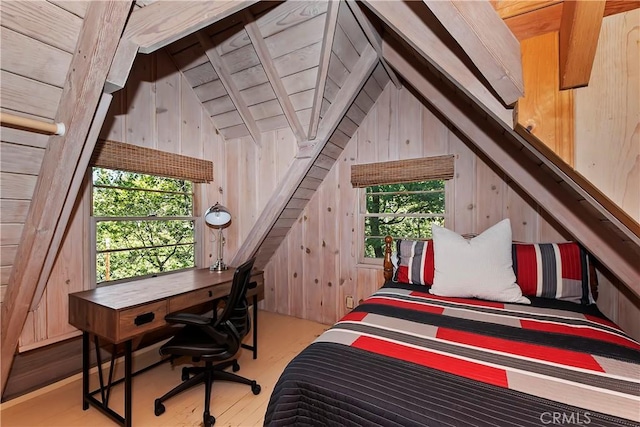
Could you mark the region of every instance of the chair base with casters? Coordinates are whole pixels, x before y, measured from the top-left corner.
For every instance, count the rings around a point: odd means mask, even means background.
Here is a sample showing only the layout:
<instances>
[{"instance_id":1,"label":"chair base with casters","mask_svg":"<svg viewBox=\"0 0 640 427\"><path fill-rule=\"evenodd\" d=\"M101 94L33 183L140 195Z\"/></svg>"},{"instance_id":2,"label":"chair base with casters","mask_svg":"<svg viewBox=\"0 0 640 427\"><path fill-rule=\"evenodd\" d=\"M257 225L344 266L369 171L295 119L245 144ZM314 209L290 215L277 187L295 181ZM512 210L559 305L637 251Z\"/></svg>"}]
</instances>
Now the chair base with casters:
<instances>
[{"instance_id":1,"label":"chair base with casters","mask_svg":"<svg viewBox=\"0 0 640 427\"><path fill-rule=\"evenodd\" d=\"M245 378L230 372L225 371L228 367L232 367L233 373L239 371L240 367L236 359L219 363L214 365L211 361L206 361L204 367L184 367L182 370L182 383L171 390L161 397L155 400L154 405L154 412L156 416L162 415L165 411L165 407L163 403L170 398L184 391L201 383L205 383L205 396L203 418L204 427L210 427L214 425L216 420L214 416L210 414L210 403L212 386L213 382L218 380L235 382L250 385L253 394L258 395L261 391L261 387L256 381Z\"/></svg>"},{"instance_id":2,"label":"chair base with casters","mask_svg":"<svg viewBox=\"0 0 640 427\"><path fill-rule=\"evenodd\" d=\"M256 382L224 370L231 367L235 373L241 368L234 358L241 347L242 340L248 333L251 325L246 294L247 289L255 287L255 283L249 283L249 278L255 259L251 259L236 269L230 293L225 300L225 306L218 317L217 309L214 305L213 318L190 313L176 313L165 316L165 320L170 324L180 324L184 325L177 334L160 348L160 354L174 357L181 356L191 357L194 362L204 361L205 367L187 367L182 370L182 378L183 382L155 401L154 410L156 417L165 412L163 402L181 392L201 383L205 384L205 394L203 418L205 427L212 427L216 418L210 414L210 402L213 383L218 380L235 382L250 385L254 395L260 394L261 388Z\"/></svg>"}]
</instances>

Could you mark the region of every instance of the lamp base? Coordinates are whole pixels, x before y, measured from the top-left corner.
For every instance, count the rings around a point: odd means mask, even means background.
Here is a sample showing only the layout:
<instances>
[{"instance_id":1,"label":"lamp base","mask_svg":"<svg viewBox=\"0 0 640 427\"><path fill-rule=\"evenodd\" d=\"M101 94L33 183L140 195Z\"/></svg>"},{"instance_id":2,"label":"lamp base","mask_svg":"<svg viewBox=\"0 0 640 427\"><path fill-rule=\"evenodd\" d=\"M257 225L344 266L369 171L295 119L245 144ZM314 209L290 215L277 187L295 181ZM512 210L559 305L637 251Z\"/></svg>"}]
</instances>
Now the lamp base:
<instances>
[{"instance_id":1,"label":"lamp base","mask_svg":"<svg viewBox=\"0 0 640 427\"><path fill-rule=\"evenodd\" d=\"M209 267L210 271L215 271L220 272L224 271L228 269L227 265L220 259L218 259L214 264Z\"/></svg>"}]
</instances>

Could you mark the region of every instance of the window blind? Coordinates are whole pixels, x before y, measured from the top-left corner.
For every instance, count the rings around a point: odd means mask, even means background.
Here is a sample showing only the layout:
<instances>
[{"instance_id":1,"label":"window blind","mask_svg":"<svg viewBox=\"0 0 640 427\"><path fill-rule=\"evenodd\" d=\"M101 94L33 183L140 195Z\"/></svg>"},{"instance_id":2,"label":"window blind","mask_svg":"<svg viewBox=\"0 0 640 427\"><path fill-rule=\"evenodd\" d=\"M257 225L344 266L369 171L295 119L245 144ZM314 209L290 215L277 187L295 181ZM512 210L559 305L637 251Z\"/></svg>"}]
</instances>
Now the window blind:
<instances>
[{"instance_id":1,"label":"window blind","mask_svg":"<svg viewBox=\"0 0 640 427\"><path fill-rule=\"evenodd\" d=\"M172 178L189 180L198 183L213 182L213 163L210 161L138 146L109 140L98 140L91 159L91 166L162 176Z\"/></svg>"},{"instance_id":2,"label":"window blind","mask_svg":"<svg viewBox=\"0 0 640 427\"><path fill-rule=\"evenodd\" d=\"M375 185L380 185L423 181L437 179L447 180L453 178L454 170L454 155L445 155L423 158L354 165L351 168L351 182L353 187L360 188Z\"/></svg>"}]
</instances>

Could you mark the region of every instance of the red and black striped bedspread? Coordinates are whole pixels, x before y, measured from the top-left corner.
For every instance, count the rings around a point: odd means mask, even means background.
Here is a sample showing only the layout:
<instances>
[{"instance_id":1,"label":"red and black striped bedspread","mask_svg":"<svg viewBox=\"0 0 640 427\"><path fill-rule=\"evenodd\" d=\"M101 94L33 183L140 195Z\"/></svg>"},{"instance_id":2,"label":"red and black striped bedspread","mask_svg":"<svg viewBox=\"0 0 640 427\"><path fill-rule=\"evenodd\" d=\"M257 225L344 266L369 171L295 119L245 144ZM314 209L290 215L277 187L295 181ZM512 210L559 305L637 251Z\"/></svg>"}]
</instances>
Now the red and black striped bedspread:
<instances>
[{"instance_id":1,"label":"red and black striped bedspread","mask_svg":"<svg viewBox=\"0 0 640 427\"><path fill-rule=\"evenodd\" d=\"M274 388L265 417L265 425L398 425L498 426L585 425L640 425L640 345L599 314L597 309L567 302L532 298L532 306L440 297L429 294L423 286L388 283L321 336L291 361Z\"/></svg>"}]
</instances>

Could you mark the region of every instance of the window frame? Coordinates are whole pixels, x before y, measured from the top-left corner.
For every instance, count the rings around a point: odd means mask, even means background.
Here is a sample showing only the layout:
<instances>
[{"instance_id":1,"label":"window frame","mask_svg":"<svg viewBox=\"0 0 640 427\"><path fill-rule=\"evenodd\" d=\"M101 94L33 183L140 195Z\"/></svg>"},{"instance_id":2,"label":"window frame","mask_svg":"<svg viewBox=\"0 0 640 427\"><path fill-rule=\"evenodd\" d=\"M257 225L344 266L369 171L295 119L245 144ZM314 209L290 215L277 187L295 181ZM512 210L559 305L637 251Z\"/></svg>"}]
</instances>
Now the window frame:
<instances>
[{"instance_id":1,"label":"window frame","mask_svg":"<svg viewBox=\"0 0 640 427\"><path fill-rule=\"evenodd\" d=\"M413 217L426 218L443 217L443 223L449 225L450 219L450 201L452 190L452 180L448 179L425 179L424 182L438 180L444 182L444 189L439 191L428 190L418 193L429 193L442 192L444 196L444 210L442 214L383 214L381 215L367 214L366 209L367 188L374 185L358 188L357 221L357 242L356 246L357 254L357 264L358 266L383 268L382 258L373 258L365 256L365 240L366 236L365 231L366 218L374 216L383 217ZM393 236L394 242L398 238L405 238L402 236ZM373 184L376 185L388 185L386 184Z\"/></svg>"},{"instance_id":2,"label":"window frame","mask_svg":"<svg viewBox=\"0 0 640 427\"><path fill-rule=\"evenodd\" d=\"M161 217L151 216L146 217L136 216L118 217L108 216L94 217L94 196L93 169L98 168L119 171L125 171L121 169L97 166L89 166L87 173L89 204L90 257L90 276L92 289L163 275L171 274L199 268L200 260L202 251L203 239L200 238L202 229L202 217L196 214L197 210L200 205L200 188L202 184L186 178L173 178L155 174L142 172L131 172L170 179L180 179L184 181L190 181L192 185L192 216ZM194 231L193 242L184 245L193 245L194 251L194 266L185 268L113 280L97 282L97 257L100 252L97 246L97 223L110 220L133 221L170 221L175 220L192 222ZM173 192L160 190L132 189L137 191L182 194L189 193ZM101 186L101 188L122 188L122 187ZM132 190L130 187L125 190Z\"/></svg>"}]
</instances>

